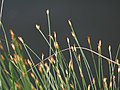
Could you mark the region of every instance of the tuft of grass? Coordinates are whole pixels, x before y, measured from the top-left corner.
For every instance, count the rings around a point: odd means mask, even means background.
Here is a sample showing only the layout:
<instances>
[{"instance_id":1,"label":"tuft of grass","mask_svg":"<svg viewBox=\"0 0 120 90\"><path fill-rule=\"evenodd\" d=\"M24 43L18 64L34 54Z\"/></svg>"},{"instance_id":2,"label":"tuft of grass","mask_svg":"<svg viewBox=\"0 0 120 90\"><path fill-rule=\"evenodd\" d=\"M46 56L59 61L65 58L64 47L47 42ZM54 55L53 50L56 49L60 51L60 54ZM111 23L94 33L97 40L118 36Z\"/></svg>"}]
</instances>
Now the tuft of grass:
<instances>
[{"instance_id":1,"label":"tuft of grass","mask_svg":"<svg viewBox=\"0 0 120 90\"><path fill-rule=\"evenodd\" d=\"M109 58L103 55L102 54L101 39L99 42L98 47L98 51L94 51L92 46L91 43L90 37L88 37L88 42L89 48L81 47L81 45L78 40L73 27L72 22L68 19L68 23L71 29L71 34L75 41L75 45L71 45L69 37L67 37L67 40L68 48L61 50L59 43L57 40L57 35L55 31L52 37L51 32L50 15L49 10L46 11L48 23L48 29L49 39L47 39L45 35L42 31L40 27L40 25L36 24L36 30L42 35L46 42L49 48L49 52L48 50L49 56L45 59L43 53L41 59L40 56L36 54L34 50L28 46L22 37L16 37L13 31L11 29L10 31L11 39L8 40L5 30L4 25L1 20L0 23L0 27L2 27L3 32L4 36L4 40L0 40L0 90L84 90L103 90L101 89L108 90L119 90L120 88L120 67L119 58L120 48L120 44L119 44L115 59L112 58L112 55L111 46L109 46ZM102 66L104 65L103 60L107 62L108 70L107 76L105 76L105 68ZM91 54L92 60L91 59L86 57L86 54L83 52L86 51ZM34 61L33 54L39 61L39 63L35 64ZM69 59L65 58L64 52L69 52L68 57L69 55ZM26 60L23 50L29 56ZM91 60L92 64L92 66L89 62L87 62ZM99 58L95 58L95 55L99 56L97 57ZM5 45L2 43L6 43ZM32 53L33 55L30 54Z\"/></svg>"}]
</instances>

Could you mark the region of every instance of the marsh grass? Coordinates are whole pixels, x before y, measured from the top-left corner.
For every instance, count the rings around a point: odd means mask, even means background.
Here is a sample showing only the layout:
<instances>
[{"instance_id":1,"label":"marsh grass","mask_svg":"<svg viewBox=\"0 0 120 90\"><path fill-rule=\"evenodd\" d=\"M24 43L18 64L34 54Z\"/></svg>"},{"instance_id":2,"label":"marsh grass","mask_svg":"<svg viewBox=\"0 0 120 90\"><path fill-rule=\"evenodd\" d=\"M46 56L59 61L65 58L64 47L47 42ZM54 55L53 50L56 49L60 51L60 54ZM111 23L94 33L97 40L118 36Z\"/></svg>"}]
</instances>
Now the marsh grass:
<instances>
[{"instance_id":1,"label":"marsh grass","mask_svg":"<svg viewBox=\"0 0 120 90\"><path fill-rule=\"evenodd\" d=\"M101 40L99 41L98 46L98 51L94 51L91 42L90 37L88 37L88 42L89 48L81 47L81 45L78 40L76 35L72 24L70 20L68 20L68 23L71 29L71 33L73 38L74 38L75 44L73 45L72 46L70 40L67 36L67 40L68 48L61 50L61 49L57 40L57 34L54 32L52 37L51 30L50 18L50 14L49 10L46 11L48 22L48 30L49 38L47 39L45 35L42 31L39 24L38 26L36 23L36 28L37 32L41 34L46 42L49 48L49 51L45 53L49 53L49 56L45 58L44 54L43 53L41 57L35 53L33 49L28 46L21 37L16 37L12 30L10 30L11 39L9 38L8 40L5 30L4 25L1 20L0 25L1 26L4 36L4 40L6 41L0 40L0 90L119 90L120 88L120 67L119 58L120 46L119 44L118 49L116 53L116 56L113 60L112 55L111 47L110 45L108 49L109 53L108 57L102 55L102 44ZM106 67L108 67L107 72L107 77L105 74L106 70L103 66L105 61L107 63ZM85 50L86 51L91 54L91 59L87 57L86 58ZM34 61L33 55L38 59L39 63L35 64ZM68 52L67 58L68 56L69 58L70 59L65 58L64 52ZM24 54L27 54L28 58L25 57ZM6 43L5 45L2 43Z\"/></svg>"}]
</instances>

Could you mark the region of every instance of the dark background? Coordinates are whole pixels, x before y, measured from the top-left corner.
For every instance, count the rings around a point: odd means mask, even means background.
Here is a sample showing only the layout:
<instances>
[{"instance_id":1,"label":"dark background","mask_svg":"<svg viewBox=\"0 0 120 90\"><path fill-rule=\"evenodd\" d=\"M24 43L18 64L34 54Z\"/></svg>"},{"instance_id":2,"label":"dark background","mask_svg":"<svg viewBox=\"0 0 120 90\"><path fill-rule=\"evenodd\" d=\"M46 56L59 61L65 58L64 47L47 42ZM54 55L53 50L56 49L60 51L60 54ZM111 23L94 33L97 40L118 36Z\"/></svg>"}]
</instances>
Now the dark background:
<instances>
[{"instance_id":1,"label":"dark background","mask_svg":"<svg viewBox=\"0 0 120 90\"><path fill-rule=\"evenodd\" d=\"M2 20L8 35L10 29L13 29L17 36L22 36L27 44L36 51L40 56L43 51L47 57L48 51L48 47L45 41L35 28L35 24L40 24L43 32L44 32L47 37L48 37L48 30L47 21L46 10L48 9L50 10L51 26L51 30L57 32L57 36L59 44L60 44L62 49L66 48L67 46L66 38L71 36L71 31L67 21L70 18L72 22L76 33L79 39L81 45L85 47L88 47L87 42L87 36L90 36L91 38L94 49L95 50L97 49L97 45L99 40L102 40L103 54L108 56L108 45L112 45L113 56L115 56L118 45L120 42L120 4L119 0L107 1L105 0L101 1L89 1L83 0L85 1L79 0L5 0ZM1 29L0 31L0 35L3 36Z\"/></svg>"}]
</instances>

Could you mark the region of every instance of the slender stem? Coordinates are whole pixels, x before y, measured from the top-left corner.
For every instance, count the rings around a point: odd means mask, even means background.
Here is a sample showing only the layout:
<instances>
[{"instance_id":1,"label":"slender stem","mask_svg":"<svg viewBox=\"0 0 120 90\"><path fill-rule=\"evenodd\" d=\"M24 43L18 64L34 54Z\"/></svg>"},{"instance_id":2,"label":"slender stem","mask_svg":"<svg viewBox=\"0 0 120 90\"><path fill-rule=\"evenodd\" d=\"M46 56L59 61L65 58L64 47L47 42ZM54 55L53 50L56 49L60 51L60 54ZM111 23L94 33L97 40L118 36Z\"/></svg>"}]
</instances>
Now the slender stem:
<instances>
[{"instance_id":1,"label":"slender stem","mask_svg":"<svg viewBox=\"0 0 120 90\"><path fill-rule=\"evenodd\" d=\"M6 44L8 52L9 56L10 55L10 51L8 41L5 29L2 23L2 21L0 21L0 25L1 25L3 31Z\"/></svg>"}]
</instances>

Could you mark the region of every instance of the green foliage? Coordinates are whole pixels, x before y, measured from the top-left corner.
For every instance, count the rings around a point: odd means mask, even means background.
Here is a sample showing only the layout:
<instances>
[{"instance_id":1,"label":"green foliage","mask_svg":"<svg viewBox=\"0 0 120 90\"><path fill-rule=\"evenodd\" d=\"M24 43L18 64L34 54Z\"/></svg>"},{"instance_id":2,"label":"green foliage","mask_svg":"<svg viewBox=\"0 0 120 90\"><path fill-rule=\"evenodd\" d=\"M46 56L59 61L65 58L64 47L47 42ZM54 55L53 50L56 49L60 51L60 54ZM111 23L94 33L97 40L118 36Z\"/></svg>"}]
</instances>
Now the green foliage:
<instances>
[{"instance_id":1,"label":"green foliage","mask_svg":"<svg viewBox=\"0 0 120 90\"><path fill-rule=\"evenodd\" d=\"M89 48L81 47L81 46L74 31L74 29L70 20L68 20L68 22L72 31L71 32L72 35L75 41L76 45L71 45L69 38L67 38L68 48L61 50L56 38L56 34L54 31L54 36L51 35L50 23L49 10L47 10L48 25L49 35L49 41L46 37L42 31L39 25L36 25L36 28L41 35L42 35L49 47L49 56L46 58L44 58L44 54L42 54L42 58L39 57L24 41L21 37L16 38L16 37L12 30L10 30L11 38L10 44L8 41L6 33L3 25L1 21L0 23L0 27L1 25L4 35L4 37L5 41L0 40L0 90L52 90L84 90L102 90L100 89L109 90L119 90L120 88L120 71L119 56L120 46L119 44L115 60L112 57L111 47L109 45L109 52L110 58L108 58L102 55L102 51L101 42L100 40L98 46L98 51L96 52L92 50L92 46L90 41L90 37L88 37L88 42ZM92 61L92 66L89 62L90 58L87 58L84 52L84 50L85 50L91 53ZM69 60L65 59L64 53L65 51L69 52ZM35 65L33 55L36 56L38 58L39 62L40 63L36 64ZM108 63L107 64L106 67L108 67L107 76L105 74L104 62ZM23 50L24 51L25 51L29 58L27 59L25 58ZM95 55L99 56L96 60ZM6 43L5 45L2 43ZM31 53L33 54L32 56Z\"/></svg>"}]
</instances>

